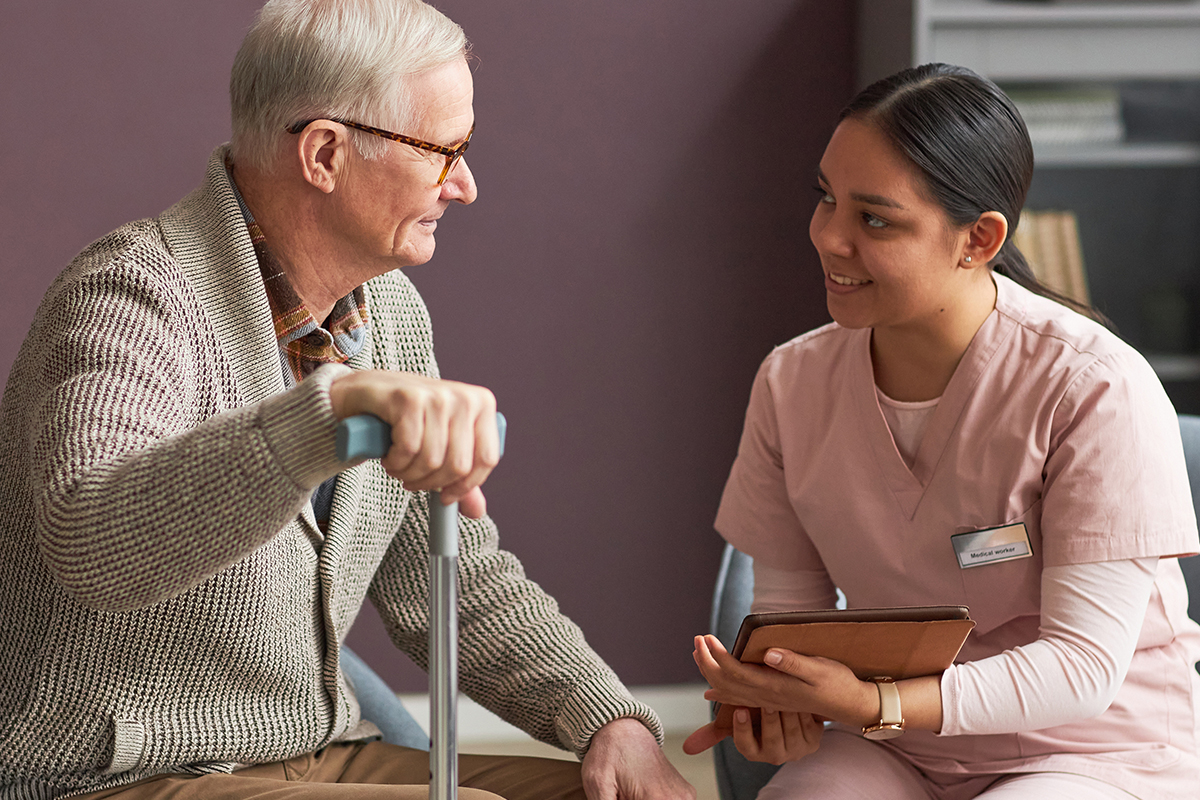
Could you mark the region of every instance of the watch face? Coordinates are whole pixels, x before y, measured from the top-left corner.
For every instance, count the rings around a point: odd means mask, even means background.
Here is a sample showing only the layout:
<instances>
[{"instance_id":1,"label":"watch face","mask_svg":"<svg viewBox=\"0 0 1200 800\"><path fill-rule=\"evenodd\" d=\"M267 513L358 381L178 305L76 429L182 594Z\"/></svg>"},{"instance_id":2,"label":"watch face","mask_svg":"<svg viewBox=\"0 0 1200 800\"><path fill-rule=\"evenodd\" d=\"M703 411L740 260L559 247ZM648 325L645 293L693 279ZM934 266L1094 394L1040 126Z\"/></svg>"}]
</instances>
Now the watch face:
<instances>
[{"instance_id":1,"label":"watch face","mask_svg":"<svg viewBox=\"0 0 1200 800\"><path fill-rule=\"evenodd\" d=\"M896 738L904 733L904 729L901 724L889 724L871 727L863 731L864 738L878 741Z\"/></svg>"}]
</instances>

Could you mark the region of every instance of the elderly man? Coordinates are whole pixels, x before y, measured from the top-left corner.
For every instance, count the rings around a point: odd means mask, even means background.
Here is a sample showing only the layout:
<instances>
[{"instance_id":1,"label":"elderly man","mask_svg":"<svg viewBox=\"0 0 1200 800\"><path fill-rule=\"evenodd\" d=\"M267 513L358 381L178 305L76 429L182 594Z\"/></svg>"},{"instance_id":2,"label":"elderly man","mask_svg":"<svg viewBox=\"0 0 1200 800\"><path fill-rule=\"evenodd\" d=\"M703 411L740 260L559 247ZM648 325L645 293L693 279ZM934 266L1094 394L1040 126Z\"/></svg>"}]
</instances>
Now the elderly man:
<instances>
[{"instance_id":1,"label":"elderly man","mask_svg":"<svg viewBox=\"0 0 1200 800\"><path fill-rule=\"evenodd\" d=\"M428 755L378 742L339 666L339 646L366 596L377 606L396 645L426 664L427 489L463 503L460 680L470 695L537 738L575 752L583 762L463 757L463 797L638 799L694 797L659 749L654 711L637 702L510 554L500 551L478 487L499 459L493 397L484 389L438 380L426 309L400 268L430 259L439 220L452 202L471 204L477 188L463 156L474 128L472 81L460 28L419 0L270 0L247 36L232 71L233 141L213 153L203 186L157 218L128 224L83 251L48 291L11 375L0 412L0 654L0 796L18 798L425 797ZM393 425L393 446L383 462L340 464L333 443L337 419L368 411Z\"/></svg>"}]
</instances>

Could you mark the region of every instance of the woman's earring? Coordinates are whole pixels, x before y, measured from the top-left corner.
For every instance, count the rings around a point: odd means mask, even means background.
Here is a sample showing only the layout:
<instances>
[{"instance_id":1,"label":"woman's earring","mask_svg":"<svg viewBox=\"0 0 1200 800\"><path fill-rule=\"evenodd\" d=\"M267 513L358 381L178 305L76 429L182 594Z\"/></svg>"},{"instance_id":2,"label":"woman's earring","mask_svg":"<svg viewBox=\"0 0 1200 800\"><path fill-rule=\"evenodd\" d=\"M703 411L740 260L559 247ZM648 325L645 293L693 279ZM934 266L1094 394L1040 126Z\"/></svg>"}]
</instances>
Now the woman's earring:
<instances>
[{"instance_id":1,"label":"woman's earring","mask_svg":"<svg viewBox=\"0 0 1200 800\"><path fill-rule=\"evenodd\" d=\"M967 263L971 263L972 261L972 257L970 256L965 256L963 260Z\"/></svg>"}]
</instances>

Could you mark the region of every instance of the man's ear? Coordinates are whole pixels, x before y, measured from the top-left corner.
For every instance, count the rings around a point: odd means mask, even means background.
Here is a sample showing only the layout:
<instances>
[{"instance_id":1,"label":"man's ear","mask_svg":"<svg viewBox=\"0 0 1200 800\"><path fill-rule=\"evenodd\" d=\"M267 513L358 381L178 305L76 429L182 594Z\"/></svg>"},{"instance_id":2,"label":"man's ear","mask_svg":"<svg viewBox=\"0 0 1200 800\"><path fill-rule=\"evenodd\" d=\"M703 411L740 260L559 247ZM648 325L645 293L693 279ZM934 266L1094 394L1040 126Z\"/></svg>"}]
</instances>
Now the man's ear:
<instances>
[{"instance_id":1,"label":"man's ear","mask_svg":"<svg viewBox=\"0 0 1200 800\"><path fill-rule=\"evenodd\" d=\"M328 120L314 120L298 136L295 153L299 160L302 175L305 181L323 193L331 193L346 170L351 143L346 127Z\"/></svg>"},{"instance_id":2,"label":"man's ear","mask_svg":"<svg viewBox=\"0 0 1200 800\"><path fill-rule=\"evenodd\" d=\"M963 247L962 260L965 266L971 268L988 264L996 256L1006 240L1009 228L1009 224L1005 216L997 211L986 211L968 228L966 241Z\"/></svg>"}]
</instances>

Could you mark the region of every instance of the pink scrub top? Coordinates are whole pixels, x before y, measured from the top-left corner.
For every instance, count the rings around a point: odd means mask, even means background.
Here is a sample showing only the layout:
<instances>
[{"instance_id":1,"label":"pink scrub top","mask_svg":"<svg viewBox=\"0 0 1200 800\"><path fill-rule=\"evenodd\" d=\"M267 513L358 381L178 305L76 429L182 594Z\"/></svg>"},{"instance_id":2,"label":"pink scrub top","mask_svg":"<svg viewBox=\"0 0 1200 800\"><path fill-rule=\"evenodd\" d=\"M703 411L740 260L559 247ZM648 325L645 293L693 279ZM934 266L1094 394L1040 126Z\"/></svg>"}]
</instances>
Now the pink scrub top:
<instances>
[{"instance_id":1,"label":"pink scrub top","mask_svg":"<svg viewBox=\"0 0 1200 800\"><path fill-rule=\"evenodd\" d=\"M722 498L715 527L737 549L785 570L825 569L853 607L967 604L977 625L960 654L959 662L979 660L1038 639L1042 566L1197 553L1200 548L1176 414L1152 369L1137 352L1101 326L996 274L997 304L970 344L927 425L911 471L898 452L876 397L870 351L871 329L850 330L833 323L801 336L771 352L755 379L739 452ZM1097 718L1032 732L954 737L913 730L889 744L920 768L959 774L1042 771L1077 772L1108 780L1138 794L1150 783L1200 786L1197 769L1200 627L1187 617L1187 592L1177 560L1163 560L1160 566L1133 661L1113 704ZM950 536L1017 522L1025 523L1034 556L961 570Z\"/></svg>"}]
</instances>

